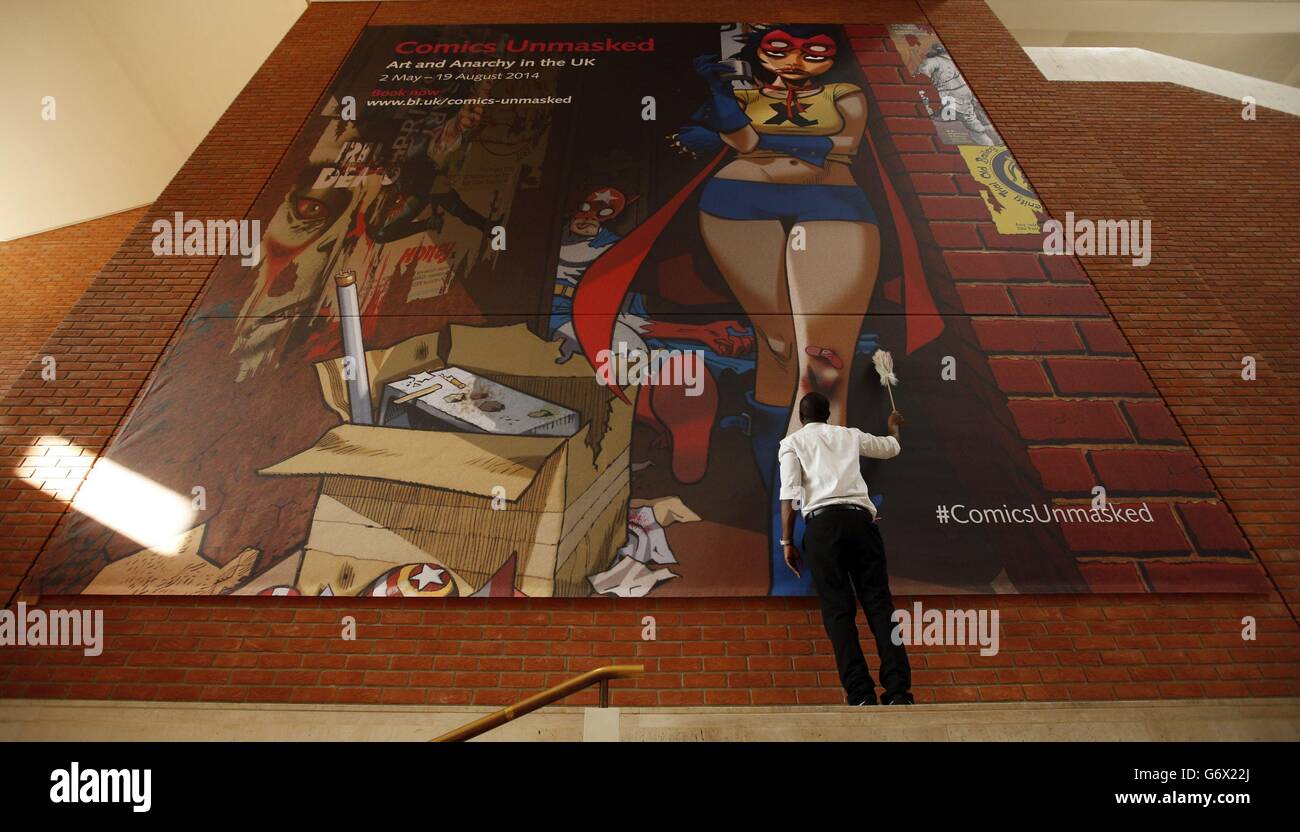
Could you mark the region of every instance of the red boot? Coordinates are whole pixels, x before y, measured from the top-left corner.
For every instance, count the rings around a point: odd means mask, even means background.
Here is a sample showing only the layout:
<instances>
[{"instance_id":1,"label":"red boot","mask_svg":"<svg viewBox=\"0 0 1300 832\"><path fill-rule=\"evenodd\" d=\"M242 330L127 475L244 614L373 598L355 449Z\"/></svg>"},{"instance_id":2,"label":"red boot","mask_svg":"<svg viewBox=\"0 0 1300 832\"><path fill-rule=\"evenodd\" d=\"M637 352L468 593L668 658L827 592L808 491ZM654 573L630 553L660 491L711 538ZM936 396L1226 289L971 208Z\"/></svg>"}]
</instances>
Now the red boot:
<instances>
[{"instance_id":1,"label":"red boot","mask_svg":"<svg viewBox=\"0 0 1300 832\"><path fill-rule=\"evenodd\" d=\"M716 384L698 355L689 354L675 359L698 362L697 370L703 382L697 395L687 395L692 391L681 383L665 384L650 383L647 387L650 411L665 428L670 440L672 460L671 465L674 478L683 484L692 484L702 479L707 469L712 427L717 416L718 398ZM680 379L681 373L674 373L675 378Z\"/></svg>"}]
</instances>

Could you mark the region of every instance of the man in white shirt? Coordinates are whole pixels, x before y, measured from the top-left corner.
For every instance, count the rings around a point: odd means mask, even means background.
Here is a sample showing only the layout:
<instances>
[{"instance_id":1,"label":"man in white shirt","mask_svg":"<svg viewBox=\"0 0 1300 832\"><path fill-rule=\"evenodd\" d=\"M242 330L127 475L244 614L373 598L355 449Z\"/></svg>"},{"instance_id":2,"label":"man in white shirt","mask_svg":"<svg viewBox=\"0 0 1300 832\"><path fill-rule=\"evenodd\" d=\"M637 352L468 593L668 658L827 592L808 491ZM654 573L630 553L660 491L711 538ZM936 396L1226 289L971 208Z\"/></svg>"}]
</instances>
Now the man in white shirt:
<instances>
[{"instance_id":1,"label":"man in white shirt","mask_svg":"<svg viewBox=\"0 0 1300 832\"><path fill-rule=\"evenodd\" d=\"M853 428L828 425L830 402L820 393L805 394L798 407L802 427L781 441L779 450L783 543L786 564L798 576L802 555L792 539L795 516L795 499L801 499L805 523L803 544L821 606L825 629L832 643L839 675L851 705L877 705L877 694L860 645L856 617L855 595L863 607L881 659L880 676L884 704L912 704L910 667L904 647L891 639L893 604L890 593L883 542L876 523L876 511L860 471L859 456L888 459L900 454L899 432L904 420L897 410L888 417L889 437L875 436Z\"/></svg>"}]
</instances>

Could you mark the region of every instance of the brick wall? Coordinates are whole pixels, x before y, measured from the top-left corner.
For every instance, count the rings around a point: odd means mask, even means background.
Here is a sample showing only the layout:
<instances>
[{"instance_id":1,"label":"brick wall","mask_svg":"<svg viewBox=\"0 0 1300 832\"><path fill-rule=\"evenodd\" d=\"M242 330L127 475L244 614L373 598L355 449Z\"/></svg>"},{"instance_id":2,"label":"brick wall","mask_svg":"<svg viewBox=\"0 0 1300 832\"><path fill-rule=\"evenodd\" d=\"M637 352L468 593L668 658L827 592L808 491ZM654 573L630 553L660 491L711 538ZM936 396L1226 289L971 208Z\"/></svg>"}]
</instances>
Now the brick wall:
<instances>
[{"instance_id":1,"label":"brick wall","mask_svg":"<svg viewBox=\"0 0 1300 832\"><path fill-rule=\"evenodd\" d=\"M5 336L0 345L0 398L4 397L19 374L37 354L76 301L99 273L100 269L122 242L127 233L145 214L146 208L137 208L101 218L7 242L0 242L0 295L7 300L3 316Z\"/></svg>"},{"instance_id":2,"label":"brick wall","mask_svg":"<svg viewBox=\"0 0 1300 832\"><path fill-rule=\"evenodd\" d=\"M1046 489L1061 506L1090 502L1092 489L1100 484L1117 507L1149 503L1154 522L1127 527L1122 535L1096 524L1067 522L1061 526L1068 546L1081 559L1081 573L1096 591L1173 591L1193 583L1212 582L1225 591L1259 592L1270 589L1248 557L1250 549L1199 462L1076 259L1043 254L1043 234L1011 235L999 233L980 194L984 189L970 173L956 146L940 141L921 99L938 106L940 95L927 78L910 74L886 26L853 26L849 33L882 117L876 128L895 176L909 178L925 223L915 223L929 274L949 274L958 292L959 307L940 311L969 314L977 338ZM1195 554L1178 563L1152 556L1190 550Z\"/></svg>"},{"instance_id":3,"label":"brick wall","mask_svg":"<svg viewBox=\"0 0 1300 832\"><path fill-rule=\"evenodd\" d=\"M931 24L937 29L1052 214L1152 217L1156 259L1144 270L1107 258L1088 258L1084 275L992 231L962 168L910 171L943 258L978 333L1049 489L1065 499L1083 493L1090 480L1133 485L1133 493L1173 490L1163 533L1187 535L1208 556L1239 549L1230 509L1278 588L1265 595L1122 595L925 598L927 606L996 606L1002 610L1002 653L988 659L958 648L913 648L920 701L971 701L1297 695L1300 635L1291 609L1297 601L1297 367L1291 310L1297 307L1298 158L1279 149L1300 146L1300 121L1261 110L1258 122L1240 122L1238 104L1165 85L1047 83L979 0L819 4L808 19ZM323 702L500 703L609 660L634 658L647 664L647 678L616 688L615 704L772 704L841 702L830 655L812 599L470 600L414 606L396 601L257 598L97 598L109 621L107 650L94 660L68 649L0 651L0 696ZM584 18L586 5L566 1L535 8L484 2L467 9L440 4L312 4L40 351L59 356L60 380L47 384L30 364L1 403L0 591L10 597L65 506L20 477L71 478L104 446L214 265L201 259L161 261L148 255L149 223L154 216L243 216L361 28L368 24ZM779 18L779 3L610 2L599 9L603 20ZM1227 509L1203 481L1142 483L1147 453L1199 455ZM905 96L887 116L900 162L926 144L915 120ZM1099 589L1135 581L1131 553L1088 570ZM869 66L873 89L911 83L892 60ZM1259 359L1259 381L1239 380L1242 355ZM1244 614L1259 619L1258 641L1239 638ZM359 640L338 639L344 615L356 616ZM656 616L658 640L641 642L641 617ZM50 607L82 604L81 598L42 598Z\"/></svg>"}]
</instances>

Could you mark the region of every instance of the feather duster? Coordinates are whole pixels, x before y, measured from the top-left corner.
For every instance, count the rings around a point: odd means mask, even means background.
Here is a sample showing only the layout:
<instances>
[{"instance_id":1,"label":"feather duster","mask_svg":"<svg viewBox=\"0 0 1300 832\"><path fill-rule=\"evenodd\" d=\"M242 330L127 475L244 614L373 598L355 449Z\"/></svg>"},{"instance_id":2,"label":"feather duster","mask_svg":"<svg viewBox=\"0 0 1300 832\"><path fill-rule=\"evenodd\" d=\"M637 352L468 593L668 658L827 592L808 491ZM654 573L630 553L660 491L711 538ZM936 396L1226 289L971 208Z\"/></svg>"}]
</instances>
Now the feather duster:
<instances>
[{"instance_id":1,"label":"feather duster","mask_svg":"<svg viewBox=\"0 0 1300 832\"><path fill-rule=\"evenodd\" d=\"M896 410L892 389L899 381L894 371L893 359L889 352L879 349L872 355L872 361L876 371L880 378L881 385L886 387L889 393L892 409Z\"/></svg>"}]
</instances>

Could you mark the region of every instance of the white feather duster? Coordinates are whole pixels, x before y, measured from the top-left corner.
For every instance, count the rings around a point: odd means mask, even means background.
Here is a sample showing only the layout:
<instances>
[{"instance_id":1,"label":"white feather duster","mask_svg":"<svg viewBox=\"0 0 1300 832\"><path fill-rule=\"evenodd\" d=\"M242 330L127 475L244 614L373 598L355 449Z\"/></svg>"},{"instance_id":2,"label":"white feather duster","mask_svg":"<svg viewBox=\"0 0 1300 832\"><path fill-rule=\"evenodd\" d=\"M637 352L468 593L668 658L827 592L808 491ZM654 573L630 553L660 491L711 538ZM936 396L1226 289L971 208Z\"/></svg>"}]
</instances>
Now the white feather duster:
<instances>
[{"instance_id":1,"label":"white feather duster","mask_svg":"<svg viewBox=\"0 0 1300 832\"><path fill-rule=\"evenodd\" d=\"M881 385L886 387L890 397L891 408L896 410L892 393L892 388L900 382L894 371L893 359L889 352L879 349L872 355L872 361L876 371L880 378Z\"/></svg>"}]
</instances>

